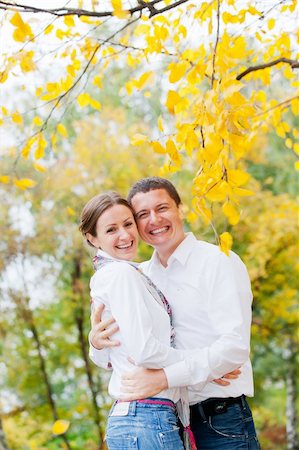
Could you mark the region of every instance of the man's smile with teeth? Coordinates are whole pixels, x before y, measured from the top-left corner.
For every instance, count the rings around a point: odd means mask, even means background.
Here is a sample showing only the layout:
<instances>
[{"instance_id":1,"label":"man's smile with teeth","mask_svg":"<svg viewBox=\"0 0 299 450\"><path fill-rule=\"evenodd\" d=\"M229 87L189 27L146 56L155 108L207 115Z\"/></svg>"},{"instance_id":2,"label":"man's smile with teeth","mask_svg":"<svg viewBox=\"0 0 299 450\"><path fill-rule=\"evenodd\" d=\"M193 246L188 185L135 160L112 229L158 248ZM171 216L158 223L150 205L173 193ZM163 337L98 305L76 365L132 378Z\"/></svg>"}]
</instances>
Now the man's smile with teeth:
<instances>
[{"instance_id":1,"label":"man's smile with teeth","mask_svg":"<svg viewBox=\"0 0 299 450\"><path fill-rule=\"evenodd\" d=\"M161 227L161 228L150 231L151 234L157 234L161 233L165 231L168 231L169 227L167 226L163 227Z\"/></svg>"}]
</instances>

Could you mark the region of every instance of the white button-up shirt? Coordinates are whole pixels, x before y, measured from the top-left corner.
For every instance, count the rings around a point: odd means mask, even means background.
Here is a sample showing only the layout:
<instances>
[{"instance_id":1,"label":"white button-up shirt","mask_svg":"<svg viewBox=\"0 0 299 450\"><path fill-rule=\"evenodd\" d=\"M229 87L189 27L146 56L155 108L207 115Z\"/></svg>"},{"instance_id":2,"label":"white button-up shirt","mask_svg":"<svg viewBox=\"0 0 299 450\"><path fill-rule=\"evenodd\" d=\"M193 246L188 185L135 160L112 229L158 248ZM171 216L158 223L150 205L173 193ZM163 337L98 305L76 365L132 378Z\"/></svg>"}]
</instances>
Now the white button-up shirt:
<instances>
[{"instance_id":1,"label":"white button-up shirt","mask_svg":"<svg viewBox=\"0 0 299 450\"><path fill-rule=\"evenodd\" d=\"M242 394L253 396L253 382L252 369L249 357L252 295L247 271L243 263L235 253L231 252L228 258L217 246L198 240L189 232L186 237L169 258L167 267L162 266L155 251L151 259L141 265L143 270L163 292L172 308L173 314L173 323L176 334L175 344L177 349L193 350L186 353L184 361L169 365L164 368L168 381L169 387L182 386L189 386L189 400L191 404L213 397L235 397ZM232 380L229 386L223 387L211 381L240 366L241 374L237 380ZM98 351L91 347L90 352L91 359L98 365L107 367L107 350Z\"/></svg>"},{"instance_id":2,"label":"white button-up shirt","mask_svg":"<svg viewBox=\"0 0 299 450\"><path fill-rule=\"evenodd\" d=\"M169 387L176 386L189 385L189 399L191 404L213 397L234 397L244 394L248 396L253 396L253 379L251 363L249 359L250 343L251 313L252 295L249 277L245 266L241 260L235 253L231 252L229 257L219 250L217 246L197 240L192 233L188 233L186 237L170 257L166 268L162 266L155 251L151 260L141 265L143 269L162 291L170 303L173 313L173 323L176 333L176 348L185 349L194 349L193 357L164 369L168 380ZM228 386L224 387L212 382L207 383L202 389L202 382L218 378L241 365L241 375Z\"/></svg>"}]
</instances>

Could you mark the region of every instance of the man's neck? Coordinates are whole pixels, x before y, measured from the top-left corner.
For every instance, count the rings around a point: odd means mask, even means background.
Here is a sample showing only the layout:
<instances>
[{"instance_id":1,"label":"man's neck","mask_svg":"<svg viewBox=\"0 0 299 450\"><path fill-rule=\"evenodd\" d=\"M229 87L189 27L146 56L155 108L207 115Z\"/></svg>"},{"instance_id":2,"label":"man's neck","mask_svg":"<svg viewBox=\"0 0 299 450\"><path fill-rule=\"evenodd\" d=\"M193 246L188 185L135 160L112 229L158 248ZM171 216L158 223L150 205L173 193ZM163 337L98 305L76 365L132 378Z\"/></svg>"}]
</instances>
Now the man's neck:
<instances>
[{"instance_id":1,"label":"man's neck","mask_svg":"<svg viewBox=\"0 0 299 450\"><path fill-rule=\"evenodd\" d=\"M184 239L185 239L186 235L184 235L183 238L171 246L170 247L169 243L163 247L155 247L156 252L161 264L166 268L168 265L168 261L171 256Z\"/></svg>"}]
</instances>

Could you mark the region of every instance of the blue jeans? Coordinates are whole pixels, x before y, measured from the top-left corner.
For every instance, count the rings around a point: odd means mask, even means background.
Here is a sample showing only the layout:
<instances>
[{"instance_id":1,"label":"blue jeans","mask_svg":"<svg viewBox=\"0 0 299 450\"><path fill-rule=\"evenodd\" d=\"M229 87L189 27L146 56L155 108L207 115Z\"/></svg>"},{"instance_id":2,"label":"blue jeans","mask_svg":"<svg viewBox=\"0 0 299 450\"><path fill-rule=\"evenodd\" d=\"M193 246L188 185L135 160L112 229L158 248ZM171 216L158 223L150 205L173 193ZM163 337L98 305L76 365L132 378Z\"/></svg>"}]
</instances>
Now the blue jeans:
<instances>
[{"instance_id":1,"label":"blue jeans","mask_svg":"<svg viewBox=\"0 0 299 450\"><path fill-rule=\"evenodd\" d=\"M175 450L184 450L183 444L179 435L179 430L176 413L175 406L171 406L155 404L140 403L136 400L129 403L128 410L120 412L121 415L112 415L117 413L117 404L113 405L109 414L106 432L107 445L109 450L127 450L131 449L146 450L156 450L160 449ZM155 398L154 400L162 400L170 401L166 399L159 399Z\"/></svg>"},{"instance_id":2,"label":"blue jeans","mask_svg":"<svg viewBox=\"0 0 299 450\"><path fill-rule=\"evenodd\" d=\"M219 414L205 414L203 410L197 405L191 406L191 428L194 434L196 441L198 450L260 450L260 446L257 438L251 411L244 396L239 404L228 405L226 411Z\"/></svg>"}]
</instances>

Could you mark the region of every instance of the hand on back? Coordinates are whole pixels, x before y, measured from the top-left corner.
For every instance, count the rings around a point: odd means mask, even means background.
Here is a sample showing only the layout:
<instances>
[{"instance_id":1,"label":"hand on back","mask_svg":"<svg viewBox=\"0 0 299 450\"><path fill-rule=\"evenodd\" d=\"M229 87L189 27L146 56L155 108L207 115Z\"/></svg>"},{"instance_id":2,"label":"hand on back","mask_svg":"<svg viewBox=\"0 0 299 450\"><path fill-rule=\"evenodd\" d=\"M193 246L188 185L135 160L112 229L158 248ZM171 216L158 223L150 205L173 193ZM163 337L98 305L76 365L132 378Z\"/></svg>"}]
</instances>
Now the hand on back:
<instances>
[{"instance_id":1,"label":"hand on back","mask_svg":"<svg viewBox=\"0 0 299 450\"><path fill-rule=\"evenodd\" d=\"M110 337L117 332L119 328L115 321L112 317L106 320L102 320L102 314L105 307L104 304L100 304L91 314L91 330L89 334L89 341L94 348L101 350L105 348L109 348L119 346L120 342L117 340L110 339Z\"/></svg>"}]
</instances>

